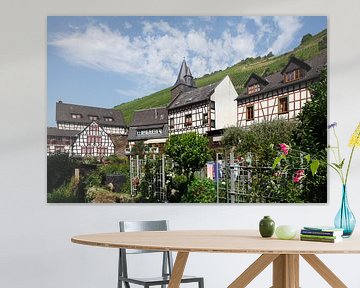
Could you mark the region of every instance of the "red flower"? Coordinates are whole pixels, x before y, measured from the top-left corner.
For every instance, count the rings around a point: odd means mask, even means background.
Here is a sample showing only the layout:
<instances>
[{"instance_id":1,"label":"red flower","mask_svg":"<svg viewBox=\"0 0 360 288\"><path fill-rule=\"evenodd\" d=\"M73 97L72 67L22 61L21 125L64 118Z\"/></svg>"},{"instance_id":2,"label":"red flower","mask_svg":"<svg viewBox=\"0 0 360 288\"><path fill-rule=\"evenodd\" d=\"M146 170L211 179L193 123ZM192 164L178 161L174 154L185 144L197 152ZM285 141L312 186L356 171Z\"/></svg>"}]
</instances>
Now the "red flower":
<instances>
[{"instance_id":1,"label":"red flower","mask_svg":"<svg viewBox=\"0 0 360 288\"><path fill-rule=\"evenodd\" d=\"M305 176L305 171L303 170L297 170L293 178L293 182L295 183L299 183Z\"/></svg>"},{"instance_id":2,"label":"red flower","mask_svg":"<svg viewBox=\"0 0 360 288\"><path fill-rule=\"evenodd\" d=\"M282 144L279 144L280 148L284 155L287 155L289 152L289 146L284 143L280 143Z\"/></svg>"}]
</instances>

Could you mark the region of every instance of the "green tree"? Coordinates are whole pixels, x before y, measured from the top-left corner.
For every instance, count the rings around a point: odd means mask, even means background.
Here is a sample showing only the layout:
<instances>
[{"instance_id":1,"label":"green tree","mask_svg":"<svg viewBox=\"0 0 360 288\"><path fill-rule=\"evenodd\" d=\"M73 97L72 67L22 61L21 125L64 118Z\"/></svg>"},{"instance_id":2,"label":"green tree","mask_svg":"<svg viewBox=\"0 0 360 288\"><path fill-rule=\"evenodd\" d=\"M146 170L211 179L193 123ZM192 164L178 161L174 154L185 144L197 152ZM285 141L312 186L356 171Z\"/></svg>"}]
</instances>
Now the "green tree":
<instances>
[{"instance_id":1,"label":"green tree","mask_svg":"<svg viewBox=\"0 0 360 288\"><path fill-rule=\"evenodd\" d=\"M311 40L313 37L309 32L308 34L304 35L301 41L301 44L304 44Z\"/></svg>"},{"instance_id":2,"label":"green tree","mask_svg":"<svg viewBox=\"0 0 360 288\"><path fill-rule=\"evenodd\" d=\"M303 107L302 112L298 116L299 124L293 133L293 141L301 148L300 150L313 154L325 150L327 146L327 72L325 69L321 74L319 81L309 87L312 95L312 101L307 102Z\"/></svg>"},{"instance_id":3,"label":"green tree","mask_svg":"<svg viewBox=\"0 0 360 288\"><path fill-rule=\"evenodd\" d=\"M181 173L185 174L189 182L192 177L194 172L200 169L205 165L208 160L210 156L210 151L208 147L208 140L206 137L194 132L177 135L171 135L168 139L165 146L166 154L170 156L176 163Z\"/></svg>"},{"instance_id":4,"label":"green tree","mask_svg":"<svg viewBox=\"0 0 360 288\"><path fill-rule=\"evenodd\" d=\"M327 188L327 182L326 178L327 172L326 166L327 156L326 152L327 142L327 73L326 68L321 74L319 81L312 85L310 88L312 95L312 101L306 103L303 108L301 113L298 115L299 123L298 127L294 130L292 138L298 149L310 154L314 159L318 159L324 165L320 165L315 176L310 175L304 182L305 198L305 202L326 202L327 198L326 194Z\"/></svg>"}]
</instances>

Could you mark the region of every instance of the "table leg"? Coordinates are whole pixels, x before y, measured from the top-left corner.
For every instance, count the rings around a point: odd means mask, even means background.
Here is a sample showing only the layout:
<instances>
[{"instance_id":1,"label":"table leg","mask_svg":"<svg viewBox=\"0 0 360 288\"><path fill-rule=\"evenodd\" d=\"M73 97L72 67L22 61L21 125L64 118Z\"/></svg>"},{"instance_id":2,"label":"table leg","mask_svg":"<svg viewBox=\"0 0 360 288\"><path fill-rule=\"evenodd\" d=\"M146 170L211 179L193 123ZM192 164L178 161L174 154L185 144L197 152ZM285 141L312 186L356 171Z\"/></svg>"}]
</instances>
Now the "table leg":
<instances>
[{"instance_id":1,"label":"table leg","mask_svg":"<svg viewBox=\"0 0 360 288\"><path fill-rule=\"evenodd\" d=\"M299 255L287 254L282 254L274 260L273 265L273 288L299 288Z\"/></svg>"},{"instance_id":2,"label":"table leg","mask_svg":"<svg viewBox=\"0 0 360 288\"><path fill-rule=\"evenodd\" d=\"M331 287L338 288L347 288L347 286L329 269L316 255L312 254L302 254L301 256L316 270Z\"/></svg>"},{"instance_id":3,"label":"table leg","mask_svg":"<svg viewBox=\"0 0 360 288\"><path fill-rule=\"evenodd\" d=\"M271 263L280 255L277 254L263 254L244 271L241 275L228 286L228 288L243 288L245 287L255 278Z\"/></svg>"},{"instance_id":4,"label":"table leg","mask_svg":"<svg viewBox=\"0 0 360 288\"><path fill-rule=\"evenodd\" d=\"M176 258L173 269L168 287L169 288L179 288L186 264L188 258L189 252L178 252Z\"/></svg>"}]
</instances>

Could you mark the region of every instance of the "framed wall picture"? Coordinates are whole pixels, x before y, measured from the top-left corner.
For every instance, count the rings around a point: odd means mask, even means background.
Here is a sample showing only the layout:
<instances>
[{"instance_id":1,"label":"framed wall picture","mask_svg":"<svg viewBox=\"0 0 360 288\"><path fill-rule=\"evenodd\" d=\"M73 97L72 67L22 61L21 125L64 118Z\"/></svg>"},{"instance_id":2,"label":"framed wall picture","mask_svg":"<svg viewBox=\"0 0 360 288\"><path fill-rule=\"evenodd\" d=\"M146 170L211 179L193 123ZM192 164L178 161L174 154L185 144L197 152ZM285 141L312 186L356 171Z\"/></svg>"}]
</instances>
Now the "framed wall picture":
<instances>
[{"instance_id":1,"label":"framed wall picture","mask_svg":"<svg viewBox=\"0 0 360 288\"><path fill-rule=\"evenodd\" d=\"M77 202L81 203L327 203L326 149L327 142L327 16L95 16L49 16L47 20L47 85L48 107L47 150L47 198L49 203Z\"/></svg>"}]
</instances>

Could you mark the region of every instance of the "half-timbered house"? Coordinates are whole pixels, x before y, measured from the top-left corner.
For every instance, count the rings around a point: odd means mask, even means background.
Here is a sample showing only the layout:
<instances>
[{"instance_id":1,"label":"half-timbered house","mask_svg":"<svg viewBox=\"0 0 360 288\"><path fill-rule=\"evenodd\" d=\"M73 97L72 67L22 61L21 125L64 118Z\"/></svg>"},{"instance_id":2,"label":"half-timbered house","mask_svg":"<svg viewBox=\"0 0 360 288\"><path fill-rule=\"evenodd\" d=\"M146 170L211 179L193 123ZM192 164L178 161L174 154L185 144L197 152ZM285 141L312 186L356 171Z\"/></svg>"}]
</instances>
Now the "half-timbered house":
<instances>
[{"instance_id":1,"label":"half-timbered house","mask_svg":"<svg viewBox=\"0 0 360 288\"><path fill-rule=\"evenodd\" d=\"M264 121L269 121L277 119L294 119L301 111L306 102L311 100L311 93L308 87L319 78L321 72L326 66L327 60L326 53L322 53L307 61L303 61L293 56L289 60L286 66L281 72L275 73L265 77L252 73L245 84L245 88L242 94L237 97L237 125L240 127L245 127L254 123L258 123Z\"/></svg>"},{"instance_id":2,"label":"half-timbered house","mask_svg":"<svg viewBox=\"0 0 360 288\"><path fill-rule=\"evenodd\" d=\"M62 152L81 157L85 156L93 156L97 157L108 156L112 154L123 154L127 143L127 128L121 111L113 109L102 108L71 104L64 103L60 101L56 103L56 117L57 127L48 127L48 154L58 152ZM105 138L104 132L107 136Z\"/></svg>"},{"instance_id":3,"label":"half-timbered house","mask_svg":"<svg viewBox=\"0 0 360 288\"><path fill-rule=\"evenodd\" d=\"M109 134L104 130L106 129L102 127L94 120L90 124L79 133L75 141L71 146L70 155L74 157L97 157L101 158L107 156L113 155L115 151L114 146Z\"/></svg>"},{"instance_id":4,"label":"half-timbered house","mask_svg":"<svg viewBox=\"0 0 360 288\"><path fill-rule=\"evenodd\" d=\"M123 116L121 111L114 109L103 108L80 105L70 104L64 103L60 101L56 103L56 116L57 128L65 130L75 130L80 131L84 129L94 121L96 121L103 128L106 133L117 135L127 135L127 130Z\"/></svg>"},{"instance_id":5,"label":"half-timbered house","mask_svg":"<svg viewBox=\"0 0 360 288\"><path fill-rule=\"evenodd\" d=\"M128 139L129 143L129 148L133 147L137 141L142 141L151 148L153 153L159 153L167 139L168 135L168 115L166 107L162 107L158 108L153 108L140 110L136 110L134 113L133 119L129 127Z\"/></svg>"},{"instance_id":6,"label":"half-timbered house","mask_svg":"<svg viewBox=\"0 0 360 288\"><path fill-rule=\"evenodd\" d=\"M227 75L222 81L198 88L184 59L182 63L178 77L171 90L172 99L167 107L168 111L168 118L169 134L180 134L188 132L197 132L206 135L216 135L215 131L219 131L229 126L236 124L236 107L235 100L238 95L232 83L231 79Z\"/></svg>"},{"instance_id":7,"label":"half-timbered house","mask_svg":"<svg viewBox=\"0 0 360 288\"><path fill-rule=\"evenodd\" d=\"M71 146L75 141L79 132L80 131L70 130L62 130L55 127L48 127L47 130L47 155L49 155L55 153L69 153Z\"/></svg>"}]
</instances>

